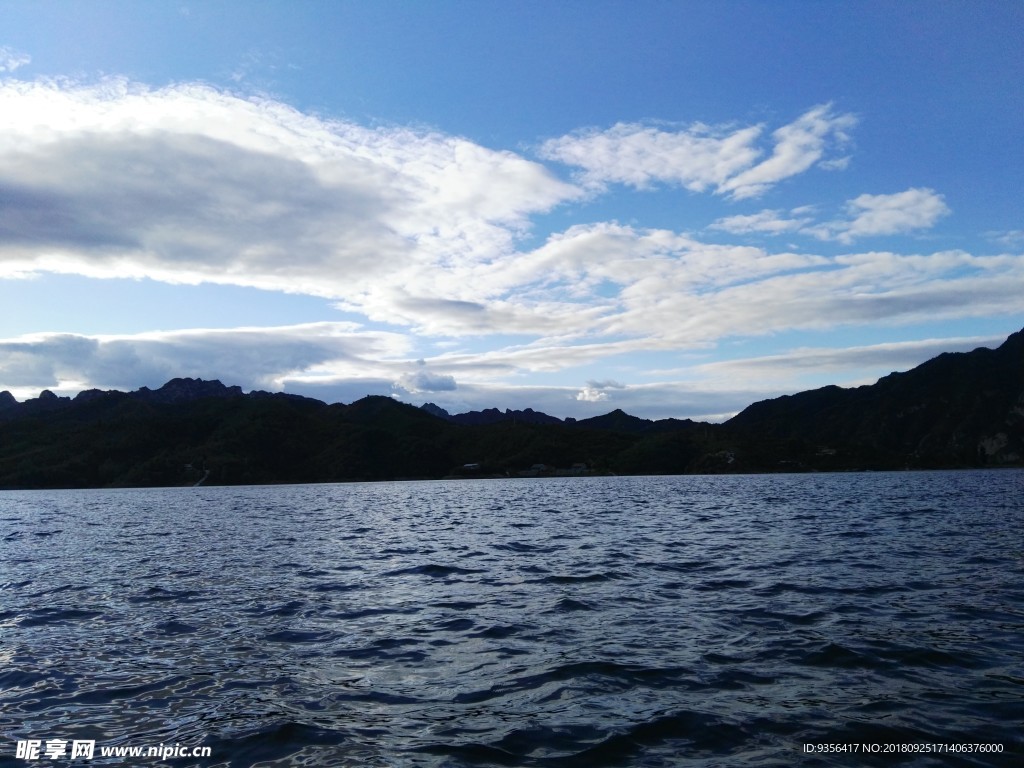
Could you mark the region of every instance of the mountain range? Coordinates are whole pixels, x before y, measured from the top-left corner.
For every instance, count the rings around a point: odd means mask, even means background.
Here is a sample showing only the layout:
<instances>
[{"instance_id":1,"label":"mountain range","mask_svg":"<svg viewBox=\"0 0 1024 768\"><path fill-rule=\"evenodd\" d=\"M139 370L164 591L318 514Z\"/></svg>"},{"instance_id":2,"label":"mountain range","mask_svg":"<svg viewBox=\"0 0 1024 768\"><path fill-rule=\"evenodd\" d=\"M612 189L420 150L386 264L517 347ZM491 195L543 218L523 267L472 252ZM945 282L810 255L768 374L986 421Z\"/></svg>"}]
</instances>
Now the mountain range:
<instances>
[{"instance_id":1,"label":"mountain range","mask_svg":"<svg viewBox=\"0 0 1024 768\"><path fill-rule=\"evenodd\" d=\"M672 419L646 420L616 410L590 419L564 420L533 410L485 410L453 415L429 402L418 408L374 395L344 406L284 393L249 392L217 382L177 377L154 391L145 387L133 392L87 390L70 399L47 392L20 403L8 392L0 392L0 488L86 487L264 483L569 474L650 474L851 470L1024 466L1024 330L1013 334L998 348L940 355L907 372L890 374L874 384L853 388L827 387L754 403L722 425Z\"/></svg>"}]
</instances>

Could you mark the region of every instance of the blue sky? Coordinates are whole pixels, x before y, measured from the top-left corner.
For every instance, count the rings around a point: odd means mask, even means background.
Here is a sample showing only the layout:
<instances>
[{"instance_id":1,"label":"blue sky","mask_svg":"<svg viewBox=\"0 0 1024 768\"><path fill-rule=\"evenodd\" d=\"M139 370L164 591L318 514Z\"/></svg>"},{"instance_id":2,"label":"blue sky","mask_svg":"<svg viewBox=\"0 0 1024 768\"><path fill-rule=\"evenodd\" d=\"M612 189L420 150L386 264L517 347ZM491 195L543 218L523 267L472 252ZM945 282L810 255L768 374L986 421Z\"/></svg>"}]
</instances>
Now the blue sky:
<instances>
[{"instance_id":1,"label":"blue sky","mask_svg":"<svg viewBox=\"0 0 1024 768\"><path fill-rule=\"evenodd\" d=\"M85 388L133 389L185 375L345 402L373 393L452 410L531 407L559 416L587 417L619 408L641 416L721 420L756 400L832 383L856 386L945 352L995 345L1024 324L1024 51L1024 6L1017 2L203 2L0 2L0 386L23 400L46 388L69 396Z\"/></svg>"}]
</instances>

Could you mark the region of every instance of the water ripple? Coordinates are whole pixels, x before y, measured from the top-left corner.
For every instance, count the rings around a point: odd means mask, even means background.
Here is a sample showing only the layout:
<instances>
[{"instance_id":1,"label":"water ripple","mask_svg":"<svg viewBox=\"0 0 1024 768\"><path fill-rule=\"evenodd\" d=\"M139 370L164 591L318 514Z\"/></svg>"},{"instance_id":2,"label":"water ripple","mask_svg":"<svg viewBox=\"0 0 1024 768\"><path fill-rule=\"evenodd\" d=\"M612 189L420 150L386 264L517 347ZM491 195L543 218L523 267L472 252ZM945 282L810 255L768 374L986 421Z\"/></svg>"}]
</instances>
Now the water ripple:
<instances>
[{"instance_id":1,"label":"water ripple","mask_svg":"<svg viewBox=\"0 0 1024 768\"><path fill-rule=\"evenodd\" d=\"M447 766L1016 765L1024 758L1020 725L1024 718L1024 472L659 478L601 478L122 491L6 492L0 495L0 632L0 729L8 738L0 763L12 762L15 739L94 738L98 746L176 744L211 747L212 757L165 761L175 766ZM854 762L841 755L804 755L802 744L813 743L1003 743L1002 755L881 755ZM96 765L124 765L124 759L95 757Z\"/></svg>"}]
</instances>

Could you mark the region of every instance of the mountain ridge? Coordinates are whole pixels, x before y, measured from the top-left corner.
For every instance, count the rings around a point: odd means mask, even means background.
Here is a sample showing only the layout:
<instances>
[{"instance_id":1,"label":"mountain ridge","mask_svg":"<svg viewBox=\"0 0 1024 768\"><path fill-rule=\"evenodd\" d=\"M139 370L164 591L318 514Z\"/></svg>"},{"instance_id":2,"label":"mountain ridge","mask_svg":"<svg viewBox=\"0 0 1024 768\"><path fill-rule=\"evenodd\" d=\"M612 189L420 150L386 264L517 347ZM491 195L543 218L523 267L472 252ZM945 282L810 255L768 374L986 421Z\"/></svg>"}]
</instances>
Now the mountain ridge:
<instances>
[{"instance_id":1,"label":"mountain ridge","mask_svg":"<svg viewBox=\"0 0 1024 768\"><path fill-rule=\"evenodd\" d=\"M941 452L956 453L966 462L971 455L1014 461L1024 455L1024 338L1024 330L1012 334L996 349L980 347L968 352L943 353L907 371L890 373L873 384L847 389L831 386L754 403L723 424L726 428L741 432L767 434L777 439L801 438L819 442L840 439L888 452L927 457Z\"/></svg>"},{"instance_id":2,"label":"mountain ridge","mask_svg":"<svg viewBox=\"0 0 1024 768\"><path fill-rule=\"evenodd\" d=\"M998 348L940 355L908 371L890 374L872 384L848 389L830 386L754 403L721 425L675 419L646 420L617 409L594 418L564 421L538 411L489 409L453 416L432 403L418 408L384 396L369 396L349 404L329 404L299 395L242 390L215 380L174 378L155 390L144 387L132 392L87 390L70 399L47 390L19 404L9 392L0 393L0 488L82 487L268 483L563 474L669 474L1024 466L1024 331L1011 334Z\"/></svg>"}]
</instances>

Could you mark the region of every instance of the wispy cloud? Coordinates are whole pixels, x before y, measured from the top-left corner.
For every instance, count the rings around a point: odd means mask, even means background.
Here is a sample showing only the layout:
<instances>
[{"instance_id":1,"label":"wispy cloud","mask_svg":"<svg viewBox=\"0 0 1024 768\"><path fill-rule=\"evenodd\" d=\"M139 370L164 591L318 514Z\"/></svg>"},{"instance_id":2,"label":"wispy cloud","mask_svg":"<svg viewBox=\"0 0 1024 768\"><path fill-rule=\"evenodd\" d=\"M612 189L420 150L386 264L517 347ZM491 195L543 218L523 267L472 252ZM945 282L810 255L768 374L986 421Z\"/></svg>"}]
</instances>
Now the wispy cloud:
<instances>
[{"instance_id":1,"label":"wispy cloud","mask_svg":"<svg viewBox=\"0 0 1024 768\"><path fill-rule=\"evenodd\" d=\"M775 145L770 157L733 177L721 186L721 191L730 192L734 198L739 199L758 196L780 181L805 171L822 159L830 141L842 145L848 141L847 131L855 125L857 119L851 114L833 114L830 105L822 105L811 110L792 123L776 130L773 134Z\"/></svg>"},{"instance_id":2,"label":"wispy cloud","mask_svg":"<svg viewBox=\"0 0 1024 768\"><path fill-rule=\"evenodd\" d=\"M793 122L774 131L771 156L758 161L764 151L759 145L764 128L758 125L735 129L697 124L681 130L671 131L653 126L621 123L602 131L593 129L546 141L540 148L540 156L582 169L581 182L590 186L616 182L644 189L656 183L678 184L694 192L710 191L738 199L758 196L782 180L803 172L821 160L831 145L843 145L848 139L847 131L857 122L851 114L835 114L829 105L822 105L812 109Z\"/></svg>"},{"instance_id":3,"label":"wispy cloud","mask_svg":"<svg viewBox=\"0 0 1024 768\"><path fill-rule=\"evenodd\" d=\"M980 347L995 347L1002 343L1003 338L978 336L928 339L841 348L799 347L780 354L700 364L692 368L692 373L707 381L743 381L749 383L768 380L780 382L793 379L794 372L813 371L820 375L835 378L854 372L861 376L865 369L876 371L879 376L894 371L908 370L944 352L965 352Z\"/></svg>"},{"instance_id":4,"label":"wispy cloud","mask_svg":"<svg viewBox=\"0 0 1024 768\"><path fill-rule=\"evenodd\" d=\"M800 231L813 221L808 217L787 218L787 214L780 210L764 210L758 213L747 215L737 215L721 218L714 221L709 228L729 232L735 234L748 234L755 233L772 235Z\"/></svg>"},{"instance_id":5,"label":"wispy cloud","mask_svg":"<svg viewBox=\"0 0 1024 768\"><path fill-rule=\"evenodd\" d=\"M11 73L31 63L31 56L27 54L5 46L0 46L0 73Z\"/></svg>"},{"instance_id":6,"label":"wispy cloud","mask_svg":"<svg viewBox=\"0 0 1024 768\"><path fill-rule=\"evenodd\" d=\"M620 183L643 189L657 183L674 183L696 192L719 188L732 176L751 165L760 153L754 144L761 132L760 127L754 126L726 133L701 125L681 131L667 131L645 125L620 123L604 131L590 130L546 141L540 148L540 156L583 169L581 180L587 184Z\"/></svg>"},{"instance_id":7,"label":"wispy cloud","mask_svg":"<svg viewBox=\"0 0 1024 768\"><path fill-rule=\"evenodd\" d=\"M738 234L768 234L798 233L824 240L833 240L846 244L865 237L906 234L930 228L951 212L942 195L928 188L911 188L903 192L892 194L863 194L847 202L845 206L846 217L816 224L808 214L812 209L806 206L787 212L776 209L766 209L754 214L729 216L715 220L708 228Z\"/></svg>"},{"instance_id":8,"label":"wispy cloud","mask_svg":"<svg viewBox=\"0 0 1024 768\"><path fill-rule=\"evenodd\" d=\"M944 200L943 196L928 188L911 188L896 194L862 194L846 204L846 218L825 223L808 231L823 239L834 239L848 244L861 237L900 234L930 228L951 212Z\"/></svg>"},{"instance_id":9,"label":"wispy cloud","mask_svg":"<svg viewBox=\"0 0 1024 768\"><path fill-rule=\"evenodd\" d=\"M836 171L845 170L849 165L852 160L852 156L847 155L842 157L825 160L823 160L817 163L817 167L827 171Z\"/></svg>"},{"instance_id":10,"label":"wispy cloud","mask_svg":"<svg viewBox=\"0 0 1024 768\"><path fill-rule=\"evenodd\" d=\"M1024 248L1024 229L1019 229L1015 230L991 231L985 233L985 237L1003 247L1012 248Z\"/></svg>"}]
</instances>

